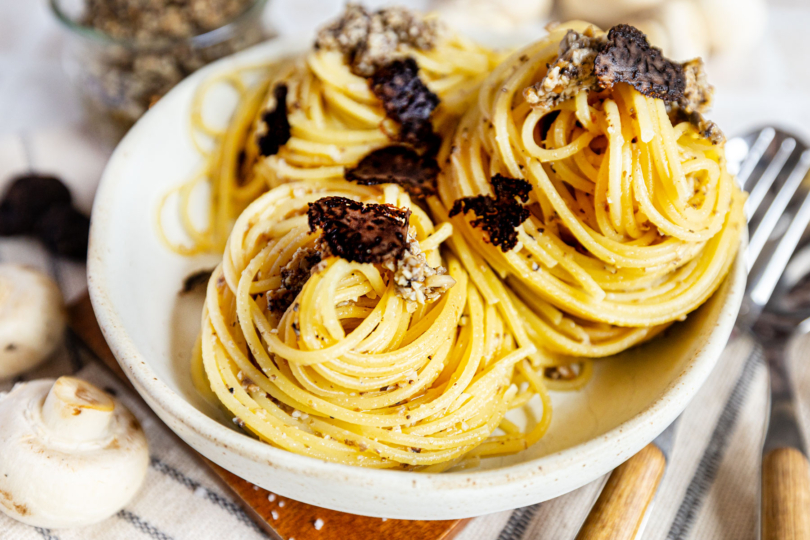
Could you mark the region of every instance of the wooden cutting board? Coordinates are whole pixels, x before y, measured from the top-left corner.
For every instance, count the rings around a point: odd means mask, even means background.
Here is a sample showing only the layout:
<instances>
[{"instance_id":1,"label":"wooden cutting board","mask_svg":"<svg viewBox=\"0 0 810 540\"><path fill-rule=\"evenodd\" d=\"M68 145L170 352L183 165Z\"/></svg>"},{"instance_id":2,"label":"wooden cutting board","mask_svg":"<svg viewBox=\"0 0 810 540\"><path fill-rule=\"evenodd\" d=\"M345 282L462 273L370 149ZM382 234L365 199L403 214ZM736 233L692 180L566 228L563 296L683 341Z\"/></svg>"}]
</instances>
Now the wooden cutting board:
<instances>
[{"instance_id":1,"label":"wooden cutting board","mask_svg":"<svg viewBox=\"0 0 810 540\"><path fill-rule=\"evenodd\" d=\"M469 520L427 521L385 520L354 515L325 509L277 496L231 473L197 454L201 461L211 468L231 490L234 497L261 528L273 537L283 540L344 540L356 539L369 540L379 539L394 540L449 540L462 530ZM88 295L68 307L70 326L74 332L95 355L129 386L132 387L108 346L98 325ZM321 525L321 529L316 529L316 524Z\"/></svg>"}]
</instances>

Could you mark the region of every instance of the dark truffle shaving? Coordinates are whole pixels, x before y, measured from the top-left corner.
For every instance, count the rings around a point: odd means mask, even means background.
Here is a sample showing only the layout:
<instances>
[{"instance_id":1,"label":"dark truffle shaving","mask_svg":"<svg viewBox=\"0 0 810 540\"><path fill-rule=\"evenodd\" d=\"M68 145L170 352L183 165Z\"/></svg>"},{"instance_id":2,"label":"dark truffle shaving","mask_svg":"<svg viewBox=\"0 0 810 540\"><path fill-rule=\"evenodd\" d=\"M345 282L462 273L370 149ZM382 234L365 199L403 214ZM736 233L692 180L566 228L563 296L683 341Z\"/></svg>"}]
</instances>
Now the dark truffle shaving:
<instances>
[{"instance_id":1,"label":"dark truffle shaving","mask_svg":"<svg viewBox=\"0 0 810 540\"><path fill-rule=\"evenodd\" d=\"M378 69L370 79L370 88L377 98L381 100L387 116L401 125L399 137L401 141L429 153L437 151L441 141L440 137L434 133L430 118L440 101L438 97L428 89L418 76L418 67L413 57L393 61Z\"/></svg>"},{"instance_id":2,"label":"dark truffle shaving","mask_svg":"<svg viewBox=\"0 0 810 540\"><path fill-rule=\"evenodd\" d=\"M308 247L297 250L290 261L283 267L280 273L281 281L281 286L277 289L267 291L266 296L268 310L283 314L294 301L311 275L313 269L322 259L322 253L315 248Z\"/></svg>"},{"instance_id":3,"label":"dark truffle shaving","mask_svg":"<svg viewBox=\"0 0 810 540\"><path fill-rule=\"evenodd\" d=\"M291 130L287 114L286 101L288 90L286 84L278 84L273 90L276 103L275 107L271 110L266 111L262 116L262 121L266 127L266 131L262 134L258 136L257 141L261 155L268 156L277 154L281 146L287 143L291 136Z\"/></svg>"},{"instance_id":4,"label":"dark truffle shaving","mask_svg":"<svg viewBox=\"0 0 810 540\"><path fill-rule=\"evenodd\" d=\"M204 269L196 271L189 275L184 279L180 294L188 293L205 286L208 282L213 272L212 268L208 269Z\"/></svg>"},{"instance_id":5,"label":"dark truffle shaving","mask_svg":"<svg viewBox=\"0 0 810 540\"><path fill-rule=\"evenodd\" d=\"M629 84L644 95L664 100L673 121L690 121L703 136L718 144L726 140L719 127L702 116L712 103L713 88L709 85L700 59L691 60L682 64L666 59L658 48L651 46L642 32L631 26L623 24L612 27L608 34L595 35L591 26L583 35L570 29L561 42L558 56L551 64L543 80L525 89L523 93L528 103L534 108L547 111L582 91L601 91L621 82Z\"/></svg>"},{"instance_id":6,"label":"dark truffle shaving","mask_svg":"<svg viewBox=\"0 0 810 540\"><path fill-rule=\"evenodd\" d=\"M490 182L496 195L496 199L501 200L510 200L517 198L524 203L528 201L532 188L531 184L525 180L506 177L499 173L492 177Z\"/></svg>"},{"instance_id":7,"label":"dark truffle shaving","mask_svg":"<svg viewBox=\"0 0 810 540\"><path fill-rule=\"evenodd\" d=\"M459 199L455 201L449 213L450 217L460 214L465 214L471 211L477 216L469 222L472 226L481 228L488 236L488 241L505 252L512 250L517 244L517 227L523 223L530 215L529 209L518 201L527 202L531 191L531 184L524 180L505 177L499 174L490 179L496 196L481 195Z\"/></svg>"},{"instance_id":8,"label":"dark truffle shaving","mask_svg":"<svg viewBox=\"0 0 810 540\"><path fill-rule=\"evenodd\" d=\"M414 199L421 200L436 193L436 178L439 172L439 165L432 156L421 156L411 148L404 146L389 146L374 151L365 156L356 167L346 171L345 179L363 185L375 185L389 183L394 183L403 187Z\"/></svg>"},{"instance_id":9,"label":"dark truffle shaving","mask_svg":"<svg viewBox=\"0 0 810 540\"><path fill-rule=\"evenodd\" d=\"M380 264L390 260L401 258L408 245L407 235L411 211L386 204L366 204L342 197L324 197L310 204L307 212L310 228L313 232L322 228L323 234L322 238L331 253L352 262Z\"/></svg>"},{"instance_id":10,"label":"dark truffle shaving","mask_svg":"<svg viewBox=\"0 0 810 540\"><path fill-rule=\"evenodd\" d=\"M607 89L620 82L628 83L644 95L671 102L679 101L684 98L685 82L684 69L682 65L666 59L658 48L651 46L642 32L629 25L621 24L610 28L607 41L602 49L595 57L594 68L599 84L602 88Z\"/></svg>"}]
</instances>

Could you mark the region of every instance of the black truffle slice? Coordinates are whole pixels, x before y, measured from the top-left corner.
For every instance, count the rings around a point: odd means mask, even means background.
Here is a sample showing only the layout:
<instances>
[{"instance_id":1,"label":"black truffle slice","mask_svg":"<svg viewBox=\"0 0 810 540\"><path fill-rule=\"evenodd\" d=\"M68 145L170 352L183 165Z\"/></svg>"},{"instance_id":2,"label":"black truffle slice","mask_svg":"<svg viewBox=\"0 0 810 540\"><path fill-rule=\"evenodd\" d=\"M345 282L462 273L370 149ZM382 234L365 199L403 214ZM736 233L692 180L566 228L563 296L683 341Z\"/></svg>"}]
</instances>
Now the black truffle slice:
<instances>
[{"instance_id":1,"label":"black truffle slice","mask_svg":"<svg viewBox=\"0 0 810 540\"><path fill-rule=\"evenodd\" d=\"M276 101L276 105L274 109L266 111L262 116L262 120L266 126L266 132L258 137L257 141L261 155L268 156L277 154L281 146L287 143L291 136L291 130L287 114L286 101L288 90L286 84L278 84L274 89L274 96Z\"/></svg>"},{"instance_id":2,"label":"black truffle slice","mask_svg":"<svg viewBox=\"0 0 810 540\"><path fill-rule=\"evenodd\" d=\"M685 87L685 78L683 66L665 58L659 49L650 45L645 35L634 27L620 23L609 30L607 43L597 55L594 62L595 72L601 88L609 89L615 84L622 82L628 83L644 95L668 101L677 101L683 98Z\"/></svg>"},{"instance_id":3,"label":"black truffle slice","mask_svg":"<svg viewBox=\"0 0 810 540\"><path fill-rule=\"evenodd\" d=\"M421 156L411 148L403 146L389 146L374 151L365 156L356 167L346 171L345 179L363 185L375 185L389 183L394 183L403 187L413 198L420 200L435 194L436 190L436 178L439 172L439 166L435 159L429 156Z\"/></svg>"},{"instance_id":4,"label":"black truffle slice","mask_svg":"<svg viewBox=\"0 0 810 540\"><path fill-rule=\"evenodd\" d=\"M517 227L529 218L530 210L517 201L527 202L532 185L524 180L505 177L499 174L490 179L496 196L482 195L462 198L455 201L449 213L450 217L472 211L476 217L470 221L471 225L482 229L487 234L489 243L499 247L504 252L508 252L517 245Z\"/></svg>"},{"instance_id":5,"label":"black truffle slice","mask_svg":"<svg viewBox=\"0 0 810 540\"><path fill-rule=\"evenodd\" d=\"M400 258L407 246L407 235L411 211L386 204L366 204L342 197L331 196L320 199L309 205L308 220L311 231L322 229L324 240L333 254L353 262L378 264L390 260Z\"/></svg>"},{"instance_id":6,"label":"black truffle slice","mask_svg":"<svg viewBox=\"0 0 810 540\"><path fill-rule=\"evenodd\" d=\"M281 271L281 286L277 289L267 291L266 296L268 310L283 314L290 306L301 291L312 273L312 269L322 260L322 254L314 248L301 248Z\"/></svg>"},{"instance_id":7,"label":"black truffle slice","mask_svg":"<svg viewBox=\"0 0 810 540\"><path fill-rule=\"evenodd\" d=\"M378 69L370 80L371 90L382 103L387 116L401 125L400 140L419 149L426 149L430 152L437 150L441 140L433 131L430 116L438 105L440 100L418 77L418 66L412 57L393 61Z\"/></svg>"},{"instance_id":8,"label":"black truffle slice","mask_svg":"<svg viewBox=\"0 0 810 540\"><path fill-rule=\"evenodd\" d=\"M46 175L28 174L16 178L8 187L0 203L0 235L6 236L31 233L36 222L48 208L54 205L71 205L71 195L67 187L56 177Z\"/></svg>"},{"instance_id":9,"label":"black truffle slice","mask_svg":"<svg viewBox=\"0 0 810 540\"><path fill-rule=\"evenodd\" d=\"M496 199L500 200L511 201L515 198L517 198L524 203L528 201L532 188L531 184L525 180L507 177L499 174L492 177L490 182L496 195Z\"/></svg>"},{"instance_id":10,"label":"black truffle slice","mask_svg":"<svg viewBox=\"0 0 810 540\"><path fill-rule=\"evenodd\" d=\"M42 241L47 249L53 253L81 261L86 260L87 254L90 222L87 217L68 204L58 204L50 207L37 221L34 227L36 234Z\"/></svg>"}]
</instances>

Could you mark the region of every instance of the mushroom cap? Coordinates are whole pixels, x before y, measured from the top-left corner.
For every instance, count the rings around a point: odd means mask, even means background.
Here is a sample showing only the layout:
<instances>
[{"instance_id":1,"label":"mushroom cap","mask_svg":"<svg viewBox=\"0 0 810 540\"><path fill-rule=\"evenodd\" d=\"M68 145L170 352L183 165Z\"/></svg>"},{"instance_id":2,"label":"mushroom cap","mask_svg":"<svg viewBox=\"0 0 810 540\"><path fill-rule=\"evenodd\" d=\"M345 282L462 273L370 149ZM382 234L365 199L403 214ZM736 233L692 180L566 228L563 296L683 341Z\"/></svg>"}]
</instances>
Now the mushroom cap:
<instances>
[{"instance_id":1,"label":"mushroom cap","mask_svg":"<svg viewBox=\"0 0 810 540\"><path fill-rule=\"evenodd\" d=\"M85 418L75 431L80 437L70 437L59 412L53 413L47 419L43 414L43 406L55 381L47 379L18 384L8 394L0 395L0 510L14 519L33 526L56 528L84 526L104 520L117 512L130 501L141 485L148 467L149 457L147 441L138 421L122 404L95 387L77 379L61 378L67 382L66 388L76 388L73 402L66 403L58 396L61 409L79 420L82 414L100 417L98 436L89 436ZM60 424L61 431L52 429L47 422ZM101 399L83 396L88 389Z\"/></svg>"},{"instance_id":2,"label":"mushroom cap","mask_svg":"<svg viewBox=\"0 0 810 540\"><path fill-rule=\"evenodd\" d=\"M40 364L56 349L63 337L66 321L64 302L59 288L53 280L35 269L15 264L0 264L0 379L11 378Z\"/></svg>"}]
</instances>

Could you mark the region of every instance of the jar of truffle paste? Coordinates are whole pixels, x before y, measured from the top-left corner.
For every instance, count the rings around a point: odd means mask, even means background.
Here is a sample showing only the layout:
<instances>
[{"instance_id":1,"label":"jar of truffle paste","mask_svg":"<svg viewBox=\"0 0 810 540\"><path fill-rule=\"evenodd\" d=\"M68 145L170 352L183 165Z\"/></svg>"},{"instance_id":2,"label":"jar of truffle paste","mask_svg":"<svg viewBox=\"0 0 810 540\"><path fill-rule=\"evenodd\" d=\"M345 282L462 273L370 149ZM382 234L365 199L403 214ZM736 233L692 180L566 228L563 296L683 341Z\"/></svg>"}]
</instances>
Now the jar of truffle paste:
<instances>
[{"instance_id":1,"label":"jar of truffle paste","mask_svg":"<svg viewBox=\"0 0 810 540\"><path fill-rule=\"evenodd\" d=\"M257 43L263 39L262 13L267 0L50 0L52 10L69 34L63 52L63 62L69 77L75 84L83 101L90 124L105 140L114 143L156 102L183 78L206 64Z\"/></svg>"}]
</instances>

